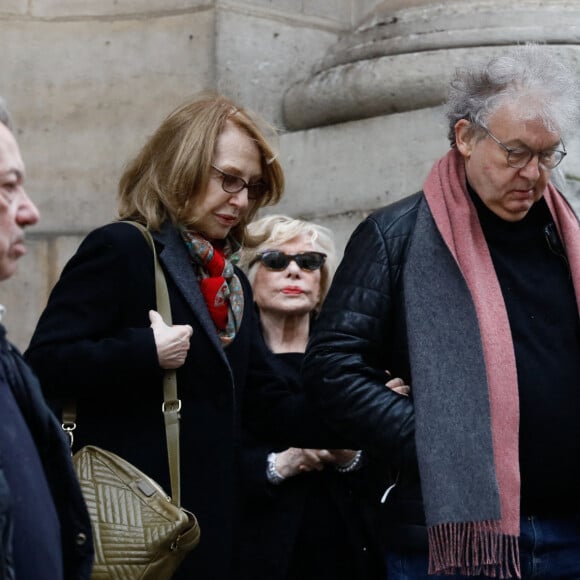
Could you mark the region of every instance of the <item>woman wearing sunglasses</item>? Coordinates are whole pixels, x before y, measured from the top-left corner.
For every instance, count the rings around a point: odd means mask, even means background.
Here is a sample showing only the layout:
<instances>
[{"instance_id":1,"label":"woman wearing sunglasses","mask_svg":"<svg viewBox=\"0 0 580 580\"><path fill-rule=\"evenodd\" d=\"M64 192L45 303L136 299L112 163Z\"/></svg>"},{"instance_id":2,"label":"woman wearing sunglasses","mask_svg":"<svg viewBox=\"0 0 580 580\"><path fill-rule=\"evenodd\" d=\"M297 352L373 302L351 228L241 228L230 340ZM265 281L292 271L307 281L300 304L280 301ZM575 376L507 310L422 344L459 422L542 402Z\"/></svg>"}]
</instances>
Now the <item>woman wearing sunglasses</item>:
<instances>
[{"instance_id":1,"label":"woman wearing sunglasses","mask_svg":"<svg viewBox=\"0 0 580 580\"><path fill-rule=\"evenodd\" d=\"M238 526L238 464L240 411L244 395L244 410L266 421L270 414L260 409L258 395L248 404L249 391L279 385L259 330L248 280L235 264L247 224L261 207L279 201L284 183L282 169L262 127L248 112L220 95L211 95L188 102L171 113L127 166L119 185L119 219L139 221L150 229L167 282L173 321L168 325L155 310L156 303L152 252L141 233L129 223L115 222L91 231L65 268L50 297L26 356L40 378L46 394L51 400L76 400L78 421L74 450L91 443L124 457L169 490L170 485L162 404L162 377L164 369L177 369L178 395L181 401L181 503L198 517L202 540L179 568L174 578L227 580L239 578L233 562Z\"/></svg>"},{"instance_id":2,"label":"woman wearing sunglasses","mask_svg":"<svg viewBox=\"0 0 580 580\"><path fill-rule=\"evenodd\" d=\"M362 452L345 449L312 449L278 446L273 442L247 434L245 451L242 456L245 479L243 516L245 531L241 547L240 580L305 580L325 578L352 580L381 578L381 559L378 555L355 488L361 478ZM265 342L276 358L279 375L287 378L300 390L300 367L312 324L329 287L336 265L337 258L331 231L316 224L280 215L270 215L250 224L248 229L256 245L244 251L242 263L247 268Z\"/></svg>"}]
</instances>

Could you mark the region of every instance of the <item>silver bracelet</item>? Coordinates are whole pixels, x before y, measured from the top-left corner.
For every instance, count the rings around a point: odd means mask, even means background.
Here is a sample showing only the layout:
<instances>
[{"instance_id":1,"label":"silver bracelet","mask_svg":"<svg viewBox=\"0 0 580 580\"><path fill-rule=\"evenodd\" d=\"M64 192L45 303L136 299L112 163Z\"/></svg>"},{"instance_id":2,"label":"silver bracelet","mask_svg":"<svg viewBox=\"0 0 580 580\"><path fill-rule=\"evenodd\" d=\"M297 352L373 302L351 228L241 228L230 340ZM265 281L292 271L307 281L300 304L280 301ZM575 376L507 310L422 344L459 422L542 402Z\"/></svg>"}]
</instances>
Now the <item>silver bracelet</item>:
<instances>
[{"instance_id":1,"label":"silver bracelet","mask_svg":"<svg viewBox=\"0 0 580 580\"><path fill-rule=\"evenodd\" d=\"M355 471L361 467L362 463L363 454L362 450L358 450L352 460L348 463L344 465L338 465L334 468L340 473L349 473Z\"/></svg>"},{"instance_id":2,"label":"silver bracelet","mask_svg":"<svg viewBox=\"0 0 580 580\"><path fill-rule=\"evenodd\" d=\"M274 485L278 485L282 483L286 478L279 473L276 468L276 460L277 454L272 452L267 457L267 468L266 472L268 481Z\"/></svg>"}]
</instances>

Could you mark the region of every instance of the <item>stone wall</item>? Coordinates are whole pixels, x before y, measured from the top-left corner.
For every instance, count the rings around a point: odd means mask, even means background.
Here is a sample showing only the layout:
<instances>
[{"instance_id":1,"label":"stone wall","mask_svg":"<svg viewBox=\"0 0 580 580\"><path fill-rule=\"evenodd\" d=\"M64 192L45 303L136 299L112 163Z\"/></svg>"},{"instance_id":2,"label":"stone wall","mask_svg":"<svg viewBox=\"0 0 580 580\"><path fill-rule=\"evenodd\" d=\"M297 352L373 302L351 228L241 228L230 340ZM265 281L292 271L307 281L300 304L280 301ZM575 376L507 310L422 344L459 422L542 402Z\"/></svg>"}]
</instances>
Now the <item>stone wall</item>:
<instances>
[{"instance_id":1,"label":"stone wall","mask_svg":"<svg viewBox=\"0 0 580 580\"><path fill-rule=\"evenodd\" d=\"M21 149L27 168L27 189L41 210L41 222L28 235L29 254L21 261L19 274L2 285L0 300L7 308L5 319L11 338L24 349L61 269L89 230L111 220L115 213L116 185L125 162L138 150L146 138L173 107L201 90L216 89L237 99L283 130L282 99L287 86L308 75L311 67L336 42L340 34L354 27L378 2L370 0L270 0L226 1L178 0L3 0L0 7L0 54L4 55L0 75L0 94L5 97L12 112Z\"/></svg>"},{"instance_id":2,"label":"stone wall","mask_svg":"<svg viewBox=\"0 0 580 580\"><path fill-rule=\"evenodd\" d=\"M387 202L420 189L431 163L448 150L445 121L441 106L445 100L448 83L457 68L488 59L504 51L507 46L528 41L547 43L551 51L580 75L580 46L576 32L580 27L580 3L563 0L520 0L516 3L506 3L495 0L388 0L376 5L358 26L340 37L322 59L314 63L310 74L290 86L284 95L285 122L292 132L283 137L283 160L287 171L288 187L286 198L275 211L291 211L297 206L302 217L314 219L333 227L341 249L360 218ZM561 166L567 177L567 191L574 206L579 206L580 167L576 161L580 152L580 132L576 130L566 144L569 154Z\"/></svg>"},{"instance_id":3,"label":"stone wall","mask_svg":"<svg viewBox=\"0 0 580 580\"><path fill-rule=\"evenodd\" d=\"M205 0L2 0L0 10L0 53L5 57L0 72L0 94L6 98L14 116L21 148L28 172L27 187L42 212L41 223L29 233L29 255L22 260L19 275L1 286L0 301L7 306L6 322L12 339L22 348L26 346L37 319L62 268L89 230L114 218L116 185L124 164L172 108L200 90L215 89L240 101L280 129L280 155L287 174L287 193L279 206L268 210L316 220L333 228L340 252L355 226L372 210L419 189L433 161L448 150L442 108L447 80L457 66L499 52L507 45L528 40L547 42L580 71L580 50L576 39L580 23L580 4L563 0L520 0L513 4L492 0ZM580 152L579 138L566 144L570 153L564 165L571 192L580 182L580 170L575 162Z\"/></svg>"}]
</instances>

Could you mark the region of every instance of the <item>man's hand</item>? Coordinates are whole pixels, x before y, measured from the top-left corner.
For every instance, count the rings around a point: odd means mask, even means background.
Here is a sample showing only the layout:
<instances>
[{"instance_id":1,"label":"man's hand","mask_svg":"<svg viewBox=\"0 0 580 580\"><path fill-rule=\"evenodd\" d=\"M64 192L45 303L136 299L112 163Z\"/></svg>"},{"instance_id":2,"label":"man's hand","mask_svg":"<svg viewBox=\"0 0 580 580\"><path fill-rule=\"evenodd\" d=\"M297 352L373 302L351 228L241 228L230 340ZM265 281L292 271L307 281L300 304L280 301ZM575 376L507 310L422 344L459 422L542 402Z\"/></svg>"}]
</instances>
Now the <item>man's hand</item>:
<instances>
[{"instance_id":1,"label":"man's hand","mask_svg":"<svg viewBox=\"0 0 580 580\"><path fill-rule=\"evenodd\" d=\"M399 378L393 378L386 383L386 386L397 393L407 397L410 395L411 389L409 385L405 385L403 379Z\"/></svg>"},{"instance_id":2,"label":"man's hand","mask_svg":"<svg viewBox=\"0 0 580 580\"><path fill-rule=\"evenodd\" d=\"M184 364L190 345L190 338L194 329L189 325L167 325L159 313L151 309L149 315L156 345L158 358L160 366L164 369L175 369L180 367Z\"/></svg>"}]
</instances>

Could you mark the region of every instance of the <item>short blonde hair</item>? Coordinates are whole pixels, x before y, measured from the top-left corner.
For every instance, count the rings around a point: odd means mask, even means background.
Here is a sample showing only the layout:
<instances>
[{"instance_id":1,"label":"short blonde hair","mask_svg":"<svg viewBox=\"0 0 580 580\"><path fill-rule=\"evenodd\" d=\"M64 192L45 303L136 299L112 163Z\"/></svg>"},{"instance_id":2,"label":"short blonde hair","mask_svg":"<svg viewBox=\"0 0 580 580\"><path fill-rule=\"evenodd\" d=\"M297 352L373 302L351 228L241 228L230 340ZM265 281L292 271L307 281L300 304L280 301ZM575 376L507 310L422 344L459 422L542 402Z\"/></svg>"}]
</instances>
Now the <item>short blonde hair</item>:
<instances>
[{"instance_id":1,"label":"short blonde hair","mask_svg":"<svg viewBox=\"0 0 580 580\"><path fill-rule=\"evenodd\" d=\"M321 270L320 297L318 308L326 296L336 269L338 260L333 234L330 229L315 223L282 215L269 215L248 224L248 239L242 254L241 266L245 269L253 286L259 262L250 265L258 253L271 249L275 249L281 245L298 237L305 237L312 245L313 250L325 253L327 257Z\"/></svg>"},{"instance_id":2,"label":"short blonde hair","mask_svg":"<svg viewBox=\"0 0 580 580\"><path fill-rule=\"evenodd\" d=\"M284 187L284 175L276 154L265 135L269 130L274 137L275 130L229 99L219 94L206 94L182 105L169 114L134 159L128 163L119 183L119 196L118 218L136 220L157 231L165 220L170 220L175 224L195 227L194 207L199 198L206 191L217 141L227 122L231 122L244 131L254 140L261 154L262 178L269 186L268 192L252 204L244 220L231 231L233 235L241 244L245 237L247 223L251 221L261 207L277 203L281 198Z\"/></svg>"}]
</instances>

